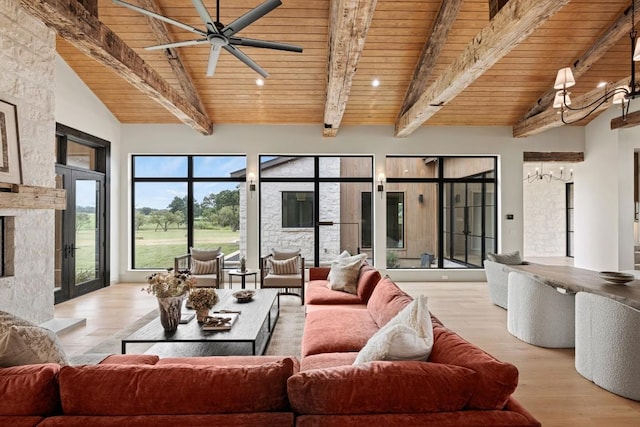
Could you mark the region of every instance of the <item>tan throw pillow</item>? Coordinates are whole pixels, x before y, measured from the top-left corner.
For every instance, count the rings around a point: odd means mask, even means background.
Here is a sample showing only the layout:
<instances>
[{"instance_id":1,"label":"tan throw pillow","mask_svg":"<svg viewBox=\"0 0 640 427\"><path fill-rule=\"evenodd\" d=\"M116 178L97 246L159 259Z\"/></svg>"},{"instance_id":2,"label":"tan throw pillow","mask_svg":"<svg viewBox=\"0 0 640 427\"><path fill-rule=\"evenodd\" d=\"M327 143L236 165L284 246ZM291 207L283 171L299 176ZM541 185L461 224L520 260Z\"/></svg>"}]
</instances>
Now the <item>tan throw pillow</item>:
<instances>
[{"instance_id":1,"label":"tan throw pillow","mask_svg":"<svg viewBox=\"0 0 640 427\"><path fill-rule=\"evenodd\" d=\"M0 326L0 366L5 367L23 365L46 363L57 363L63 365L67 365L68 361L67 357L56 335L53 331L35 325L31 326L18 325L6 326Z\"/></svg>"},{"instance_id":2,"label":"tan throw pillow","mask_svg":"<svg viewBox=\"0 0 640 427\"><path fill-rule=\"evenodd\" d=\"M272 248L272 258L276 260L287 260L291 258L296 257L300 254L301 250L285 251L280 251Z\"/></svg>"},{"instance_id":3,"label":"tan throw pillow","mask_svg":"<svg viewBox=\"0 0 640 427\"><path fill-rule=\"evenodd\" d=\"M298 264L298 256L293 257L288 259L278 260L273 258L269 258L270 268L272 274L279 275L286 275L297 274L299 269Z\"/></svg>"},{"instance_id":4,"label":"tan throw pillow","mask_svg":"<svg viewBox=\"0 0 640 427\"><path fill-rule=\"evenodd\" d=\"M202 275L211 274L215 273L217 260L215 259L208 261L201 261L197 259L191 259L191 273L195 275Z\"/></svg>"},{"instance_id":5,"label":"tan throw pillow","mask_svg":"<svg viewBox=\"0 0 640 427\"><path fill-rule=\"evenodd\" d=\"M352 294L357 294L357 283L361 265L368 255L364 254L359 254L354 256L339 258L332 263L328 278L329 280L329 289L346 292Z\"/></svg>"},{"instance_id":6,"label":"tan throw pillow","mask_svg":"<svg viewBox=\"0 0 640 427\"><path fill-rule=\"evenodd\" d=\"M208 261L216 259L221 252L221 246L216 249L199 249L191 247L190 251L192 259L195 259L201 261Z\"/></svg>"}]
</instances>

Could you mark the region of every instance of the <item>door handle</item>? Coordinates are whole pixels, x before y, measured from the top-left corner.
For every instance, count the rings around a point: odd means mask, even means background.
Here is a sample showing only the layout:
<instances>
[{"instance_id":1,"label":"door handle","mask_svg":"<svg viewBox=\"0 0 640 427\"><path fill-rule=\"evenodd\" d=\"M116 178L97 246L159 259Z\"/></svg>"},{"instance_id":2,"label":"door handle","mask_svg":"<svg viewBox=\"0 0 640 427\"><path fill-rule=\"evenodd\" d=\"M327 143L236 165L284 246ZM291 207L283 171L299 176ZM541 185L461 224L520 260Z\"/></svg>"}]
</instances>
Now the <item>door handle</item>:
<instances>
[{"instance_id":1,"label":"door handle","mask_svg":"<svg viewBox=\"0 0 640 427\"><path fill-rule=\"evenodd\" d=\"M74 244L70 244L72 245L65 245L65 252L64 250L65 257L70 257L68 256L74 257L75 251L76 249Z\"/></svg>"}]
</instances>

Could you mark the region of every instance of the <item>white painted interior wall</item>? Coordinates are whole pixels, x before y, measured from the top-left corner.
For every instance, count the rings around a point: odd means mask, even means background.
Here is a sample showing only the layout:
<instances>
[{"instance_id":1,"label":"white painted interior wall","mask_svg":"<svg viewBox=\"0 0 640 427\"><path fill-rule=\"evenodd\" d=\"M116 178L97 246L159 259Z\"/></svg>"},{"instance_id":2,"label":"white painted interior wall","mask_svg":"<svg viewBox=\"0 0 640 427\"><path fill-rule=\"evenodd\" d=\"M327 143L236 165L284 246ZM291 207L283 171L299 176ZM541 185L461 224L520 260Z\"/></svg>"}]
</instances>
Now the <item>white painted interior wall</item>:
<instances>
[{"instance_id":1,"label":"white painted interior wall","mask_svg":"<svg viewBox=\"0 0 640 427\"><path fill-rule=\"evenodd\" d=\"M120 230L120 200L119 177L122 172L121 164L118 160L120 155L121 124L115 117L60 56L56 54L55 63L55 117L57 122L110 142L111 158L110 166L111 180L110 223L113 237ZM109 269L111 273L110 282L116 284L120 267L117 245L112 244L110 250L110 264Z\"/></svg>"}]
</instances>

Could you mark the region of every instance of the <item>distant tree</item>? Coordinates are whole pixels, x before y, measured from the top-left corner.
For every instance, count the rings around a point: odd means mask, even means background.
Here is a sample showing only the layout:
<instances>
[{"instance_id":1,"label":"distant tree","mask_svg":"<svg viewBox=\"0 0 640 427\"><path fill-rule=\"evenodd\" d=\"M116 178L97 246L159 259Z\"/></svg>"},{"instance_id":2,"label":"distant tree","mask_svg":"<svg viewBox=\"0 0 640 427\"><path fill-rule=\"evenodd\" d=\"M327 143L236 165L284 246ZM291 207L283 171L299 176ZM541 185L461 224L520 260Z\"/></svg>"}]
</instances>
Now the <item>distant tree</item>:
<instances>
[{"instance_id":1,"label":"distant tree","mask_svg":"<svg viewBox=\"0 0 640 427\"><path fill-rule=\"evenodd\" d=\"M170 203L167 208L171 213L182 212L186 218L187 211L187 197L185 196L181 198L182 197L175 196L171 203Z\"/></svg>"},{"instance_id":2,"label":"distant tree","mask_svg":"<svg viewBox=\"0 0 640 427\"><path fill-rule=\"evenodd\" d=\"M218 224L223 227L227 227L231 228L235 233L239 228L239 218L238 205L234 206L225 206L220 209L217 214Z\"/></svg>"},{"instance_id":3,"label":"distant tree","mask_svg":"<svg viewBox=\"0 0 640 427\"><path fill-rule=\"evenodd\" d=\"M149 215L155 210L152 208L148 207L144 207L137 210L142 213L144 215Z\"/></svg>"},{"instance_id":4,"label":"distant tree","mask_svg":"<svg viewBox=\"0 0 640 427\"><path fill-rule=\"evenodd\" d=\"M149 217L152 223L156 225L155 232L159 228L166 232L168 229L170 224L175 223L177 219L175 214L167 210L155 210Z\"/></svg>"},{"instance_id":5,"label":"distant tree","mask_svg":"<svg viewBox=\"0 0 640 427\"><path fill-rule=\"evenodd\" d=\"M147 222L147 215L146 215L142 212L140 210L136 210L135 215L135 228L136 232L140 231L141 227Z\"/></svg>"},{"instance_id":6,"label":"distant tree","mask_svg":"<svg viewBox=\"0 0 640 427\"><path fill-rule=\"evenodd\" d=\"M77 213L76 216L76 230L81 230L82 228L86 227L88 228L91 222L91 216L87 213Z\"/></svg>"}]
</instances>

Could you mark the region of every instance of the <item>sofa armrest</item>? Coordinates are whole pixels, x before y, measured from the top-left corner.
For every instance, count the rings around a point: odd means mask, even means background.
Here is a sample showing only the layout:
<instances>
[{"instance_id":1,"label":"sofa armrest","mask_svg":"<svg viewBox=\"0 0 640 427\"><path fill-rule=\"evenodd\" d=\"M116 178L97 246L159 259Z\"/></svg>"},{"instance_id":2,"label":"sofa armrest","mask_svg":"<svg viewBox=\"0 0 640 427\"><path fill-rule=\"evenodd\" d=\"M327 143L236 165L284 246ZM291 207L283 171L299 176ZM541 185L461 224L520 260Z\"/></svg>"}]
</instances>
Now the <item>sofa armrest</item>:
<instances>
[{"instance_id":1,"label":"sofa armrest","mask_svg":"<svg viewBox=\"0 0 640 427\"><path fill-rule=\"evenodd\" d=\"M330 269L329 267L311 267L309 270L309 279L310 281L315 280L327 280Z\"/></svg>"}]
</instances>

